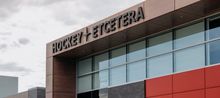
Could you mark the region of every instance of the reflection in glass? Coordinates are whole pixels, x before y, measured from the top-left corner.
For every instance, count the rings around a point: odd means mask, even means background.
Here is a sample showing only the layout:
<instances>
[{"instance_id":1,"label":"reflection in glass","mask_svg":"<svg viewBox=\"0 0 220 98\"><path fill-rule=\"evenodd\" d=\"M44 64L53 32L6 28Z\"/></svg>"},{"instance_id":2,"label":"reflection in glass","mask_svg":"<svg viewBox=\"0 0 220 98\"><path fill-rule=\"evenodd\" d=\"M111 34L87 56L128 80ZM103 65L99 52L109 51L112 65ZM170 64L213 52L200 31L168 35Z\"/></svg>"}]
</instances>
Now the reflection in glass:
<instances>
[{"instance_id":1,"label":"reflection in glass","mask_svg":"<svg viewBox=\"0 0 220 98\"><path fill-rule=\"evenodd\" d=\"M117 85L122 84L126 82L126 65L122 65L124 66L120 66L110 69L110 85Z\"/></svg>"},{"instance_id":2,"label":"reflection in glass","mask_svg":"<svg viewBox=\"0 0 220 98\"><path fill-rule=\"evenodd\" d=\"M98 55L96 55L91 58L79 61L77 66L78 70L77 71L79 76L78 79L78 92L84 92L93 89L105 88L109 86L113 86L123 84L127 82L132 82L142 80L146 78L146 76L149 78L162 76L170 74L174 72L180 72L190 70L197 68L204 67L205 65L205 44L201 43L205 41L204 26L204 21L196 24L179 29L175 30L175 33L170 32L154 37L147 39L147 43L145 40L130 44L125 47L120 48L112 50L108 52ZM220 63L220 40L214 41L207 44L208 59L210 64ZM210 29L207 38L211 39L215 38L220 37L220 30L219 28L220 24L219 20L211 20L209 24ZM190 47L185 49L185 47L197 44L201 44L196 46ZM84 75L89 72L93 72L89 75ZM146 50L146 44L149 45ZM106 94L102 96L107 97ZM148 56L146 61L146 55ZM172 38L175 37L175 40Z\"/></svg>"},{"instance_id":3,"label":"reflection in glass","mask_svg":"<svg viewBox=\"0 0 220 98\"><path fill-rule=\"evenodd\" d=\"M109 73L108 75L109 71L107 70L102 70L104 71L100 71L99 77L100 83L100 88L103 88L108 86L109 82Z\"/></svg>"},{"instance_id":4,"label":"reflection in glass","mask_svg":"<svg viewBox=\"0 0 220 98\"><path fill-rule=\"evenodd\" d=\"M176 30L175 37L176 38L174 42L174 45L175 49L178 49L186 47L192 45L199 43L204 41L205 37L204 39L204 22L200 22L202 23L199 23L183 28Z\"/></svg>"},{"instance_id":5,"label":"reflection in glass","mask_svg":"<svg viewBox=\"0 0 220 98\"><path fill-rule=\"evenodd\" d=\"M94 69L95 71L108 68L109 62L108 61L108 57L109 57L108 53L103 53L105 54L98 55L94 57Z\"/></svg>"},{"instance_id":6,"label":"reflection in glass","mask_svg":"<svg viewBox=\"0 0 220 98\"><path fill-rule=\"evenodd\" d=\"M92 58L88 58L90 59L84 59L86 60L79 61L78 66L78 75L82 75L86 73L88 73L92 71Z\"/></svg>"},{"instance_id":7,"label":"reflection in glass","mask_svg":"<svg viewBox=\"0 0 220 98\"><path fill-rule=\"evenodd\" d=\"M211 20L209 23L209 30L210 28L209 33L209 39L219 38L220 36L220 19L214 19L216 20Z\"/></svg>"},{"instance_id":8,"label":"reflection in glass","mask_svg":"<svg viewBox=\"0 0 220 98\"><path fill-rule=\"evenodd\" d=\"M110 66L115 66L120 65L126 63L126 47L121 47L123 48L116 49L111 51L111 55Z\"/></svg>"},{"instance_id":9,"label":"reflection in glass","mask_svg":"<svg viewBox=\"0 0 220 98\"><path fill-rule=\"evenodd\" d=\"M93 76L93 89L96 89L100 87L100 83L99 74L98 72L96 73L94 73Z\"/></svg>"},{"instance_id":10,"label":"reflection in glass","mask_svg":"<svg viewBox=\"0 0 220 98\"><path fill-rule=\"evenodd\" d=\"M146 60L141 60L143 61L140 61L128 64L127 67L128 65L128 80L129 82L133 81L142 80L146 78Z\"/></svg>"},{"instance_id":11,"label":"reflection in glass","mask_svg":"<svg viewBox=\"0 0 220 98\"><path fill-rule=\"evenodd\" d=\"M128 58L129 63L130 61L134 61L142 59L146 57L146 42L144 41L140 41L142 42L135 43L128 46L129 51Z\"/></svg>"},{"instance_id":12,"label":"reflection in glass","mask_svg":"<svg viewBox=\"0 0 220 98\"><path fill-rule=\"evenodd\" d=\"M148 64L147 67L148 71L147 69L147 74L148 78L161 76L173 73L173 65L172 58L172 54L170 53L171 54L167 54L156 57L151 58L147 60Z\"/></svg>"},{"instance_id":13,"label":"reflection in glass","mask_svg":"<svg viewBox=\"0 0 220 98\"><path fill-rule=\"evenodd\" d=\"M172 51L172 33L169 33L165 34L151 38L148 40L149 44L149 47L147 49L147 54L148 56L152 56L160 54L165 53Z\"/></svg>"},{"instance_id":14,"label":"reflection in glass","mask_svg":"<svg viewBox=\"0 0 220 98\"><path fill-rule=\"evenodd\" d=\"M211 64L215 64L220 63L220 40L216 40L218 41L211 42L208 44L209 48L209 63Z\"/></svg>"},{"instance_id":15,"label":"reflection in glass","mask_svg":"<svg viewBox=\"0 0 220 98\"><path fill-rule=\"evenodd\" d=\"M107 87L109 83L108 80L109 82L108 77L108 70L104 70L93 74L93 89L102 88Z\"/></svg>"},{"instance_id":16,"label":"reflection in glass","mask_svg":"<svg viewBox=\"0 0 220 98\"><path fill-rule=\"evenodd\" d=\"M82 92L87 91L92 89L92 83L91 85L92 81L92 75L86 75L88 76L79 77L78 80L78 92Z\"/></svg>"},{"instance_id":17,"label":"reflection in glass","mask_svg":"<svg viewBox=\"0 0 220 98\"><path fill-rule=\"evenodd\" d=\"M177 72L191 70L197 68L204 67L205 65L205 46L203 45L199 45L201 46L197 46L190 48L189 48L175 52L175 71Z\"/></svg>"}]
</instances>

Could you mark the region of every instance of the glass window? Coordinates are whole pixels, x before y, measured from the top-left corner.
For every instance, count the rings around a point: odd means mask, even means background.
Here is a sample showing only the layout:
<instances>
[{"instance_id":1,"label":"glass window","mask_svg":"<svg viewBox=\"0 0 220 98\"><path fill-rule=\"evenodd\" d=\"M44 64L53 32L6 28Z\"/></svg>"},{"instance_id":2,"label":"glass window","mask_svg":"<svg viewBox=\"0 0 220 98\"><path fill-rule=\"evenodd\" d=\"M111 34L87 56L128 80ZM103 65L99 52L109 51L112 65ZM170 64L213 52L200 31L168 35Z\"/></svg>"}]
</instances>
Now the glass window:
<instances>
[{"instance_id":1,"label":"glass window","mask_svg":"<svg viewBox=\"0 0 220 98\"><path fill-rule=\"evenodd\" d=\"M175 37L176 38L174 42L175 49L183 48L188 46L196 44L204 41L204 22L202 22L197 24L196 24L183 28L176 30Z\"/></svg>"},{"instance_id":2,"label":"glass window","mask_svg":"<svg viewBox=\"0 0 220 98\"><path fill-rule=\"evenodd\" d=\"M190 48L189 48L175 52L175 71L178 72L182 71L191 70L197 68L199 68L205 66L205 49L204 45L199 45L201 46L197 46Z\"/></svg>"},{"instance_id":3,"label":"glass window","mask_svg":"<svg viewBox=\"0 0 220 98\"><path fill-rule=\"evenodd\" d=\"M172 55L171 53L169 54L163 55L156 57L151 58L146 61L148 62L147 69L148 69L147 72L147 77L151 78L152 77L156 77L165 75L173 73L173 65L172 58L173 60Z\"/></svg>"},{"instance_id":4,"label":"glass window","mask_svg":"<svg viewBox=\"0 0 220 98\"><path fill-rule=\"evenodd\" d=\"M116 49L112 51L111 50L111 55L110 66L115 66L120 65L126 63L126 48L124 47L122 48Z\"/></svg>"},{"instance_id":5,"label":"glass window","mask_svg":"<svg viewBox=\"0 0 220 98\"><path fill-rule=\"evenodd\" d=\"M147 50L147 54L148 56L152 56L160 54L165 53L172 51L172 33L166 33L168 34L164 34L156 37L151 38L148 40L149 44L149 46Z\"/></svg>"},{"instance_id":6,"label":"glass window","mask_svg":"<svg viewBox=\"0 0 220 98\"><path fill-rule=\"evenodd\" d=\"M143 61L140 61L128 64L128 80L129 82L133 81L142 80L140 79L145 79L146 77L146 60L141 60Z\"/></svg>"},{"instance_id":7,"label":"glass window","mask_svg":"<svg viewBox=\"0 0 220 98\"><path fill-rule=\"evenodd\" d=\"M209 33L209 39L212 39L220 37L220 19L214 19L216 20L211 20L209 23L209 30L210 28Z\"/></svg>"},{"instance_id":8,"label":"glass window","mask_svg":"<svg viewBox=\"0 0 220 98\"><path fill-rule=\"evenodd\" d=\"M208 51L209 49L209 63L212 64L220 63L220 40L216 40L218 41L211 42L208 44L209 48Z\"/></svg>"},{"instance_id":9,"label":"glass window","mask_svg":"<svg viewBox=\"0 0 220 98\"><path fill-rule=\"evenodd\" d=\"M78 75L82 75L86 73L88 73L92 71L92 58L88 58L90 59L84 59L86 60L79 61L78 66Z\"/></svg>"},{"instance_id":10,"label":"glass window","mask_svg":"<svg viewBox=\"0 0 220 98\"><path fill-rule=\"evenodd\" d=\"M99 76L100 84L100 88L103 88L108 86L109 82L109 73L108 75L109 71L107 70L102 70L104 71L100 71Z\"/></svg>"},{"instance_id":11,"label":"glass window","mask_svg":"<svg viewBox=\"0 0 220 98\"><path fill-rule=\"evenodd\" d=\"M132 44L128 46L129 52L128 57L128 61L134 61L142 59L146 57L146 42L144 41L139 42L134 44Z\"/></svg>"},{"instance_id":12,"label":"glass window","mask_svg":"<svg viewBox=\"0 0 220 98\"><path fill-rule=\"evenodd\" d=\"M110 69L110 85L115 85L122 84L126 82L126 65L121 65L123 66L120 66Z\"/></svg>"},{"instance_id":13,"label":"glass window","mask_svg":"<svg viewBox=\"0 0 220 98\"><path fill-rule=\"evenodd\" d=\"M94 69L95 71L108 68L109 62L108 61L108 57L109 57L108 53L103 53L105 54L98 55L94 57Z\"/></svg>"},{"instance_id":14,"label":"glass window","mask_svg":"<svg viewBox=\"0 0 220 98\"><path fill-rule=\"evenodd\" d=\"M98 72L96 73L94 73L93 76L93 89L96 89L100 87L100 83L99 74Z\"/></svg>"},{"instance_id":15,"label":"glass window","mask_svg":"<svg viewBox=\"0 0 220 98\"><path fill-rule=\"evenodd\" d=\"M93 75L93 87L94 89L107 87L109 83L108 80L109 80L108 77L108 70L105 70L98 72L94 74Z\"/></svg>"},{"instance_id":16,"label":"glass window","mask_svg":"<svg viewBox=\"0 0 220 98\"><path fill-rule=\"evenodd\" d=\"M92 89L92 75L86 75L88 76L79 77L78 80L78 92L84 92Z\"/></svg>"}]
</instances>

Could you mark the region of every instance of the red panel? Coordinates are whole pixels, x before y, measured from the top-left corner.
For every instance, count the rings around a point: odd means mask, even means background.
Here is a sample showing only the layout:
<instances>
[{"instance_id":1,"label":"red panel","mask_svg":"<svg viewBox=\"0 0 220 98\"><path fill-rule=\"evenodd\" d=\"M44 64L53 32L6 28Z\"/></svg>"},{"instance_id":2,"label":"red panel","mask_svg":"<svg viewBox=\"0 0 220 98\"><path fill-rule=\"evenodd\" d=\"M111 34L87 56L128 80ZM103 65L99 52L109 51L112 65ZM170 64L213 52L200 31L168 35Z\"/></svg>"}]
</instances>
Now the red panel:
<instances>
[{"instance_id":1,"label":"red panel","mask_svg":"<svg viewBox=\"0 0 220 98\"><path fill-rule=\"evenodd\" d=\"M206 98L220 98L220 87L216 88L207 89L206 92Z\"/></svg>"},{"instance_id":2,"label":"red panel","mask_svg":"<svg viewBox=\"0 0 220 98\"><path fill-rule=\"evenodd\" d=\"M205 70L206 76L205 74L206 78L206 87L211 87L220 86L220 65L218 65L216 66L210 67L205 69Z\"/></svg>"},{"instance_id":3,"label":"red panel","mask_svg":"<svg viewBox=\"0 0 220 98\"><path fill-rule=\"evenodd\" d=\"M146 96L149 97L161 95L166 94L172 94L172 77L170 74L169 76L161 77L152 79L146 80Z\"/></svg>"},{"instance_id":4,"label":"red panel","mask_svg":"<svg viewBox=\"0 0 220 98\"><path fill-rule=\"evenodd\" d=\"M172 95L163 95L163 96L151 97L148 98L173 98Z\"/></svg>"},{"instance_id":5,"label":"red panel","mask_svg":"<svg viewBox=\"0 0 220 98\"><path fill-rule=\"evenodd\" d=\"M204 69L198 69L200 70L195 70L187 72L177 74L173 75L173 91L176 92L181 92L185 91L194 90L205 88L205 81L204 77L205 77Z\"/></svg>"},{"instance_id":6,"label":"red panel","mask_svg":"<svg viewBox=\"0 0 220 98\"><path fill-rule=\"evenodd\" d=\"M173 98L205 98L205 91L203 90L197 90L199 91L194 91L182 93L178 93L173 95Z\"/></svg>"}]
</instances>

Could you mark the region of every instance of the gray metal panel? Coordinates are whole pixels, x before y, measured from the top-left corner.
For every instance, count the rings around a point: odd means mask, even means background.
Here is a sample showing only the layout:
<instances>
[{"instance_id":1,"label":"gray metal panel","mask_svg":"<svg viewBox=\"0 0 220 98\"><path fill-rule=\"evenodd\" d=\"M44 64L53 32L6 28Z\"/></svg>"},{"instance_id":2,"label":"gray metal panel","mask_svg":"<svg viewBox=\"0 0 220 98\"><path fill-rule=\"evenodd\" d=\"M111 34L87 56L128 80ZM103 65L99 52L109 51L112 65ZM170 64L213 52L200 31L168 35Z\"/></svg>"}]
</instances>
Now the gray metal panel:
<instances>
[{"instance_id":1,"label":"gray metal panel","mask_svg":"<svg viewBox=\"0 0 220 98\"><path fill-rule=\"evenodd\" d=\"M28 98L45 98L45 88L38 87L36 88L29 89L28 94Z\"/></svg>"},{"instance_id":2,"label":"gray metal panel","mask_svg":"<svg viewBox=\"0 0 220 98\"><path fill-rule=\"evenodd\" d=\"M99 98L108 98L108 88L103 88L105 89L100 89L99 92Z\"/></svg>"},{"instance_id":3,"label":"gray metal panel","mask_svg":"<svg viewBox=\"0 0 220 98\"><path fill-rule=\"evenodd\" d=\"M28 98L37 98L37 88L32 88L34 89L29 89L28 92Z\"/></svg>"},{"instance_id":4,"label":"gray metal panel","mask_svg":"<svg viewBox=\"0 0 220 98\"><path fill-rule=\"evenodd\" d=\"M14 94L18 93L18 78L16 77L0 76L0 98L2 98L12 95L16 95Z\"/></svg>"},{"instance_id":5,"label":"gray metal panel","mask_svg":"<svg viewBox=\"0 0 220 98\"><path fill-rule=\"evenodd\" d=\"M125 85L111 88L109 88L108 98L145 98L145 88L144 90L145 86L144 81L140 82L139 82Z\"/></svg>"},{"instance_id":6,"label":"gray metal panel","mask_svg":"<svg viewBox=\"0 0 220 98\"><path fill-rule=\"evenodd\" d=\"M37 94L38 92L37 97L38 98L45 98L45 88L38 88Z\"/></svg>"}]
</instances>

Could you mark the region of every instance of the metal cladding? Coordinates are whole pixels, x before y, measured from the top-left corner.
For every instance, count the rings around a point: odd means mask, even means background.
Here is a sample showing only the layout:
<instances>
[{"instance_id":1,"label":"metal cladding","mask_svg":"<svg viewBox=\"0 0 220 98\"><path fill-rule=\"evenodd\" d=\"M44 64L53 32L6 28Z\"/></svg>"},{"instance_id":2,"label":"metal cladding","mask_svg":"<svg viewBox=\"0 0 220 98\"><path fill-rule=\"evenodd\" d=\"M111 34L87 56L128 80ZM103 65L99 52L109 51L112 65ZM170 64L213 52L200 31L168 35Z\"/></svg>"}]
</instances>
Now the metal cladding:
<instances>
[{"instance_id":1,"label":"metal cladding","mask_svg":"<svg viewBox=\"0 0 220 98\"><path fill-rule=\"evenodd\" d=\"M92 34L93 38L96 38L104 33L109 33L121 28L121 27L125 27L136 22L141 21L139 20L144 19L144 15L143 8L141 7L139 7L137 11L133 10L126 13L117 17L113 18L102 23L98 25L93 26L92 31L93 32L89 34Z\"/></svg>"},{"instance_id":2,"label":"metal cladding","mask_svg":"<svg viewBox=\"0 0 220 98\"><path fill-rule=\"evenodd\" d=\"M132 10L127 12L123 14L113 18L100 23L100 24L95 25L90 28L86 27L86 31L81 31L77 33L73 33L75 34L69 36L62 40L56 41L58 42L53 43L52 48L53 46L53 53L59 52L74 46L81 44L83 41L84 38L86 42L90 40L88 39L91 37L94 39L98 38L98 37L103 35L109 33L113 32L121 28L126 27L141 20L143 20L145 19L144 12L142 7L138 7L137 10Z\"/></svg>"}]
</instances>

